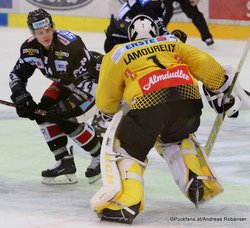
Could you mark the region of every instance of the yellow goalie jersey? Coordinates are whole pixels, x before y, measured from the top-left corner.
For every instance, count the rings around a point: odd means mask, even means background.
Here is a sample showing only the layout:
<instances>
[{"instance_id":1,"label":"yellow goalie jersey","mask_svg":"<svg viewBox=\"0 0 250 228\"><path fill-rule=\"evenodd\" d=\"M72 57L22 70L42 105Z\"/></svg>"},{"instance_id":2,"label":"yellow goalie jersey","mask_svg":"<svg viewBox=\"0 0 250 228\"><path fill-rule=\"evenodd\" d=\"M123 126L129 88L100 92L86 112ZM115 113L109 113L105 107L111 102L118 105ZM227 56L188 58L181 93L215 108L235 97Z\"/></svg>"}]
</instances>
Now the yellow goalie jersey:
<instances>
[{"instance_id":1,"label":"yellow goalie jersey","mask_svg":"<svg viewBox=\"0 0 250 228\"><path fill-rule=\"evenodd\" d=\"M181 42L172 35L165 35L163 36L116 45L110 52L105 55L102 62L99 80L97 88L96 104L104 113L113 114L119 110L120 103L123 97L131 109L143 109L161 103L180 100L191 99L201 99L199 91L197 80L200 80L209 90L215 90L221 87L225 81L224 70L220 64L216 60L206 53L196 48Z\"/></svg>"}]
</instances>

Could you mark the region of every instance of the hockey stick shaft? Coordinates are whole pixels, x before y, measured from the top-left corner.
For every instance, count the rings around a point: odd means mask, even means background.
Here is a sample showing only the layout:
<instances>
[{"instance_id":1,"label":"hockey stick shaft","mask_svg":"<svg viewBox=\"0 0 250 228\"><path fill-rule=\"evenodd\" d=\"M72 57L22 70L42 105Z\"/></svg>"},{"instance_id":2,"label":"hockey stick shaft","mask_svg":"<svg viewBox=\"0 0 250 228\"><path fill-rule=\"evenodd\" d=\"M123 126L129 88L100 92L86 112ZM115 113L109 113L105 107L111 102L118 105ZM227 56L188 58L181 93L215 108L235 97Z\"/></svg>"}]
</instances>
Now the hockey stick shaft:
<instances>
[{"instance_id":1,"label":"hockey stick shaft","mask_svg":"<svg viewBox=\"0 0 250 228\"><path fill-rule=\"evenodd\" d=\"M46 110L37 109L33 112L36 114L43 116L45 116L47 112ZM1 100L0 99L0 104L6 105L11 107L15 107L15 104L7 101Z\"/></svg>"},{"instance_id":2,"label":"hockey stick shaft","mask_svg":"<svg viewBox=\"0 0 250 228\"><path fill-rule=\"evenodd\" d=\"M207 155L210 155L211 152L217 137L219 131L226 115L224 111L222 114L218 114L216 118L212 128L209 135L208 139L205 146L205 151ZM230 96L232 92L235 85L244 63L250 47L250 37L248 37L246 45L243 51L242 55L238 64L238 66L234 76L234 78L227 94L227 96Z\"/></svg>"}]
</instances>

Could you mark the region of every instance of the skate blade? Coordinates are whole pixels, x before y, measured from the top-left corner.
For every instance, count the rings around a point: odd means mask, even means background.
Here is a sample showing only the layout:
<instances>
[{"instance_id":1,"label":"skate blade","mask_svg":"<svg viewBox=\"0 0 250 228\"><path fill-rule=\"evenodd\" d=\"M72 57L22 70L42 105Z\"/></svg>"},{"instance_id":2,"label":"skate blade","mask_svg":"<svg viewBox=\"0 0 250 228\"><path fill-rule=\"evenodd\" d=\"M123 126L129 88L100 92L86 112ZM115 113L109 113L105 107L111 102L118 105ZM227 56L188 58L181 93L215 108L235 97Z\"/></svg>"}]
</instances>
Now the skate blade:
<instances>
[{"instance_id":1,"label":"skate blade","mask_svg":"<svg viewBox=\"0 0 250 228\"><path fill-rule=\"evenodd\" d=\"M91 177L88 178L88 183L91 184L95 183L97 181L101 178L101 173L95 176Z\"/></svg>"},{"instance_id":2,"label":"skate blade","mask_svg":"<svg viewBox=\"0 0 250 228\"><path fill-rule=\"evenodd\" d=\"M196 192L195 196L196 194L195 199L196 197L195 202L196 203L194 203L197 210L199 207L199 191L197 188Z\"/></svg>"},{"instance_id":3,"label":"skate blade","mask_svg":"<svg viewBox=\"0 0 250 228\"><path fill-rule=\"evenodd\" d=\"M78 181L75 174L66 174L68 175L63 175L55 177L43 177L42 182L42 184L51 185L59 185L70 184L74 184L78 182Z\"/></svg>"}]
</instances>

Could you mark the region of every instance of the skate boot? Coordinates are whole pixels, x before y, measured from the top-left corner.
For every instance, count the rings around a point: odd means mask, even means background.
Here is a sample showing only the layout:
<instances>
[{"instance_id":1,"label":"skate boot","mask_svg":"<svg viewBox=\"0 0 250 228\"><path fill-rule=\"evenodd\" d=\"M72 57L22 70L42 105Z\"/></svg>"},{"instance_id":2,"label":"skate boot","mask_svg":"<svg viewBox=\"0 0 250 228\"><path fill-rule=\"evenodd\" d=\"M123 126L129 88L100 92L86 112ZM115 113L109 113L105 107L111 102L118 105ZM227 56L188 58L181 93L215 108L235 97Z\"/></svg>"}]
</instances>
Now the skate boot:
<instances>
[{"instance_id":1,"label":"skate boot","mask_svg":"<svg viewBox=\"0 0 250 228\"><path fill-rule=\"evenodd\" d=\"M211 38L207 38L205 41L206 44L209 49L214 49L214 40Z\"/></svg>"},{"instance_id":2,"label":"skate boot","mask_svg":"<svg viewBox=\"0 0 250 228\"><path fill-rule=\"evenodd\" d=\"M198 176L190 170L189 177L190 182L191 180L191 184L188 190L189 195L189 199L195 204L196 208L198 208L199 201L202 200L204 194L204 190L202 182L202 180L198 179Z\"/></svg>"},{"instance_id":3,"label":"skate boot","mask_svg":"<svg viewBox=\"0 0 250 228\"><path fill-rule=\"evenodd\" d=\"M90 164L87 169L85 173L85 175L88 179L88 183L91 184L95 182L101 178L100 161L100 155L96 156L98 157L92 157L91 163Z\"/></svg>"},{"instance_id":4,"label":"skate boot","mask_svg":"<svg viewBox=\"0 0 250 228\"><path fill-rule=\"evenodd\" d=\"M54 166L46 170L42 171L42 176L43 178L42 183L45 184L51 185L64 184L73 184L78 182L78 181L75 175L76 171L76 169L74 161L73 156L67 156L62 159L56 162Z\"/></svg>"},{"instance_id":5,"label":"skate boot","mask_svg":"<svg viewBox=\"0 0 250 228\"><path fill-rule=\"evenodd\" d=\"M103 212L101 219L103 221L115 222L119 223L132 224L133 221L136 216L138 215L141 202L140 204L140 201L138 204L128 207L128 209L134 213L132 213L125 209L117 210L111 210L107 208L104 209Z\"/></svg>"}]
</instances>

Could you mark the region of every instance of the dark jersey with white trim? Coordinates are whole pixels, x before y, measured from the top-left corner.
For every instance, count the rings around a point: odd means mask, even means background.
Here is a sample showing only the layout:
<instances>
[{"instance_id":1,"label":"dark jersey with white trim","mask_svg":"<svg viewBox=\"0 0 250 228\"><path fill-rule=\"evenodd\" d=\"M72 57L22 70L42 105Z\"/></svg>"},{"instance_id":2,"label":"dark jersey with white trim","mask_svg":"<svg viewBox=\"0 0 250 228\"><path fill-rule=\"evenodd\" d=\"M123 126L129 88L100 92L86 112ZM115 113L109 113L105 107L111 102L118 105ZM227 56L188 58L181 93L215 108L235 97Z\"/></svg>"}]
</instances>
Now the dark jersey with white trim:
<instances>
[{"instance_id":1,"label":"dark jersey with white trim","mask_svg":"<svg viewBox=\"0 0 250 228\"><path fill-rule=\"evenodd\" d=\"M95 87L98 80L99 72L99 62L88 50L80 37L66 30L55 30L54 32L52 45L49 50L45 50L43 46L33 37L26 40L22 45L20 49L20 56L18 60L10 74L10 87L13 93L19 91L25 91L28 80L33 74L36 69L39 69L44 76L53 81L68 88L70 90L80 94L83 91L89 93L93 96L95 95L95 90L93 86Z\"/></svg>"}]
</instances>

